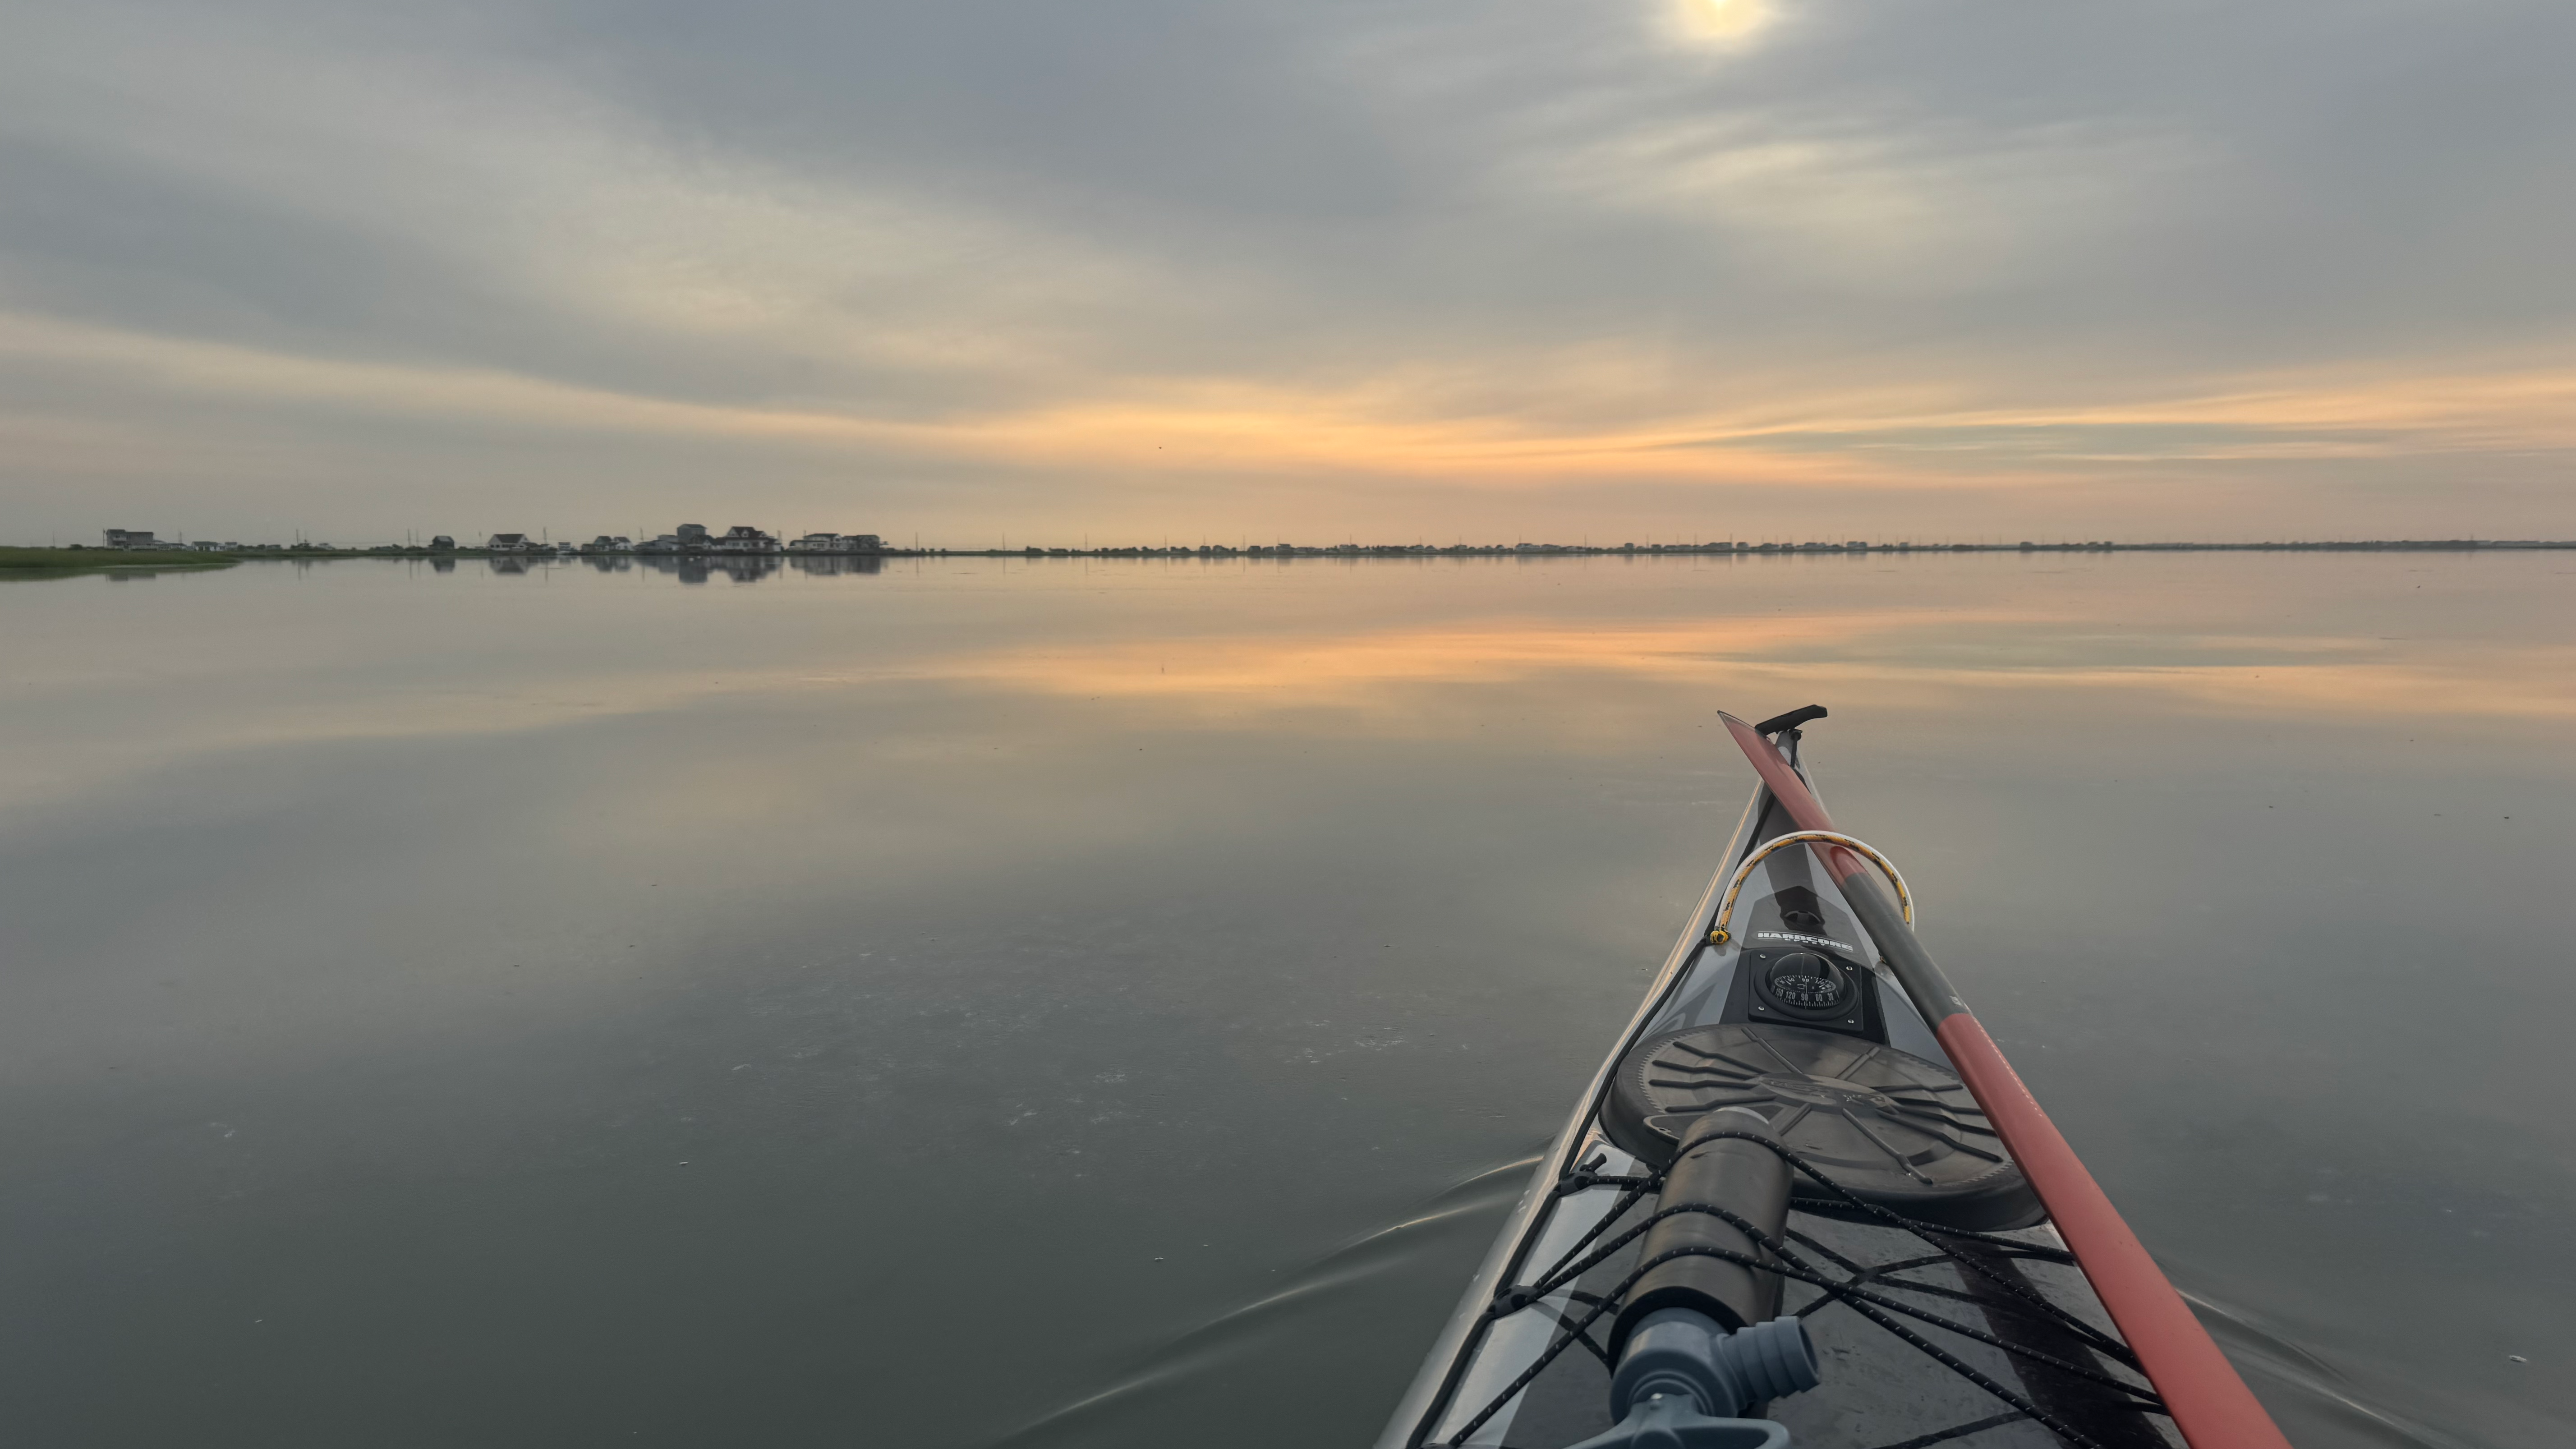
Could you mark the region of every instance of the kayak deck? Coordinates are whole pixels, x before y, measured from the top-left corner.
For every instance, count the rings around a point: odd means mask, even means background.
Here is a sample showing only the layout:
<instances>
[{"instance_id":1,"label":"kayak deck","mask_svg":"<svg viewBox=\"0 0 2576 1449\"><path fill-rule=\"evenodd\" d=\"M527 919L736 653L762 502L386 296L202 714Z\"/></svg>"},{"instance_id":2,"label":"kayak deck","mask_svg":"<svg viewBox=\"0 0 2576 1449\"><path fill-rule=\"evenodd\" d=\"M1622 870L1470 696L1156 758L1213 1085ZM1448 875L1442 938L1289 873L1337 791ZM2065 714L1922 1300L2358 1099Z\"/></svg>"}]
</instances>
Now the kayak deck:
<instances>
[{"instance_id":1,"label":"kayak deck","mask_svg":"<svg viewBox=\"0 0 2576 1449\"><path fill-rule=\"evenodd\" d=\"M1677 1081L1638 1087L1641 1056L1661 1037L1765 1019L1747 980L1780 951L1808 943L1849 969L1875 1010L1822 1024L1859 1051L1882 1050L1956 1079L1950 1057L1895 981L1842 891L1797 847L1767 854L1742 874L1731 931L1712 941L1722 885L1770 841L1796 828L1766 790L1758 790L1709 888L1645 1002L1567 1125L1388 1429L1379 1449L1485 1446L1566 1449L1613 1428L1611 1327L1623 1286L1634 1278L1662 1164L1638 1155L1659 1140L1638 1126L1639 1090L1680 1090ZM1925 1449L1937 1443L2003 1449L2071 1442L2111 1449L2156 1449L2183 1444L2080 1268L2035 1204L2013 1222L1903 1226L1916 1213L1833 1198L1833 1189L1803 1184L1781 1243L1782 1311L1804 1321L1823 1373L1821 1387L1755 1408L1812 1449ZM1897 1108L1881 1097L1884 1119L1864 1113L1851 1119L1904 1172L1951 1147L1886 1137ZM1947 1143L2014 1170L1992 1133L1947 1132ZM1783 1064L1758 1064L1775 1092L1816 1086ZM1773 1011L1774 1026L1740 1025L1726 1042L1762 1046L1762 1033L1797 1033ZM1859 1158L1798 1155L1824 1178ZM1709 1081L1729 1088L1750 1073L1722 1067ZM1782 1137L1813 1154L1822 1138Z\"/></svg>"},{"instance_id":2,"label":"kayak deck","mask_svg":"<svg viewBox=\"0 0 2576 1449\"><path fill-rule=\"evenodd\" d=\"M1881 1312L1971 1369L2024 1395L2108 1449L2161 1449L2181 1442L2161 1417L2138 1412L2095 1383L1880 1305L1902 1305L2145 1389L2144 1380L1995 1281L1996 1276L2069 1312L2096 1333L2116 1343L2116 1331L2047 1225L1995 1234L1971 1248L1982 1274L1904 1230L1794 1211L1786 1241L1820 1277L1871 1291ZM1792 1281L1782 1308L1804 1319L1824 1370L1823 1388L1772 1403L1762 1414L1788 1427L1798 1445L1886 1448L1954 1442L2004 1449L2058 1444L2060 1439L1971 1380L1896 1338L1824 1287ZM1499 1411L1468 1427L1636 1268L1640 1243L1631 1240L1555 1292L1494 1319L1434 1430L1414 1443L1560 1449L1611 1429L1610 1366L1601 1319L1561 1349ZM1523 1281L1502 1290L1505 1304L1582 1259L1587 1246L1613 1239L1652 1216L1652 1196L1604 1183L1553 1196ZM1578 1163L1595 1177L1628 1177L1644 1164L1598 1140Z\"/></svg>"}]
</instances>

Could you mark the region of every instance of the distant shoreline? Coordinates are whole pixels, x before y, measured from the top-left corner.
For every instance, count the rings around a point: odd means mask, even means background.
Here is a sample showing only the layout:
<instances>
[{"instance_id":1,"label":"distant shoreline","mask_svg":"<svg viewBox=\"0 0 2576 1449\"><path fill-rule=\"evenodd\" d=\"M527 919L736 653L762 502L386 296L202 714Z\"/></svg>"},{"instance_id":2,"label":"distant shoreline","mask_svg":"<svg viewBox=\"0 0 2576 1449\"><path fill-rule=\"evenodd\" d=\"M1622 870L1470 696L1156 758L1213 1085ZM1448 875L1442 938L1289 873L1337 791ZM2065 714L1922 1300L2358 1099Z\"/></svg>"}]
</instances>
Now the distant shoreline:
<instances>
[{"instance_id":1,"label":"distant shoreline","mask_svg":"<svg viewBox=\"0 0 2576 1449\"><path fill-rule=\"evenodd\" d=\"M1307 545L961 548L936 547L817 551L782 548L673 553L634 549L514 550L380 546L367 548L269 547L227 552L180 550L122 550L93 547L0 547L0 572L75 572L122 568L220 568L236 562L328 559L491 559L526 562L635 557L712 562L748 558L883 559L901 558L1102 559L1141 558L1260 559L1623 557L1765 557L1825 555L2006 554L2238 552L2250 553L2495 552L2576 550L2576 540L2431 539L2350 541L1987 543L1754 543L1732 541L1678 544Z\"/></svg>"},{"instance_id":2,"label":"distant shoreline","mask_svg":"<svg viewBox=\"0 0 2576 1449\"><path fill-rule=\"evenodd\" d=\"M131 550L0 547L0 577L48 576L122 570L211 570L231 567L241 561L238 555L170 550Z\"/></svg>"},{"instance_id":3,"label":"distant shoreline","mask_svg":"<svg viewBox=\"0 0 2576 1449\"><path fill-rule=\"evenodd\" d=\"M1119 548L923 549L882 551L881 556L1038 558L1209 557L1239 558L1470 557L1657 557L1668 556L1775 557L1786 555L1863 554L2202 552L2447 552L2576 550L2576 540L2454 540L2292 541L2235 543L2172 542L2006 543L1927 544L1867 542L1782 544L1729 542L1649 545L1530 544L1496 545L1187 546Z\"/></svg>"}]
</instances>

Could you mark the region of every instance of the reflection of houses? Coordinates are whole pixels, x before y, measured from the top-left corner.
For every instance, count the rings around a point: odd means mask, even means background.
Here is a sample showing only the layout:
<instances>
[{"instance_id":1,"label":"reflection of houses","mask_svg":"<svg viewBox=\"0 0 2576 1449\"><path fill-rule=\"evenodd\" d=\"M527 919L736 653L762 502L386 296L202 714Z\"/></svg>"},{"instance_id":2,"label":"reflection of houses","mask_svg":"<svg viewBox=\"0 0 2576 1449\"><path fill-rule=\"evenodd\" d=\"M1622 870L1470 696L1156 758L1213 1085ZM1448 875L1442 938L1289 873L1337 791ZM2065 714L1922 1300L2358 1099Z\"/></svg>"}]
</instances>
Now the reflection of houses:
<instances>
[{"instance_id":1,"label":"reflection of houses","mask_svg":"<svg viewBox=\"0 0 2576 1449\"><path fill-rule=\"evenodd\" d=\"M645 566L658 572L673 575L683 584L703 584L720 575L739 583L753 582L774 574L781 567L778 557L755 554L721 554L705 552L686 552L677 554L644 554L639 561Z\"/></svg>"},{"instance_id":2,"label":"reflection of houses","mask_svg":"<svg viewBox=\"0 0 2576 1449\"><path fill-rule=\"evenodd\" d=\"M791 566L800 573L808 575L875 574L882 571L884 564L882 556L875 553L809 553L792 554L789 560Z\"/></svg>"},{"instance_id":3,"label":"reflection of houses","mask_svg":"<svg viewBox=\"0 0 2576 1449\"><path fill-rule=\"evenodd\" d=\"M675 531L637 540L602 533L581 546L537 544L522 534L493 535L492 553L577 555L588 559L633 555L649 560L696 560L719 559L742 562L773 556L873 556L885 553L884 539L878 534L823 532L812 533L787 541L754 526L735 525L717 534L702 524L680 524ZM737 568L731 562L719 571L736 578L757 578L774 570L774 566ZM691 582L709 577L704 568L686 570Z\"/></svg>"},{"instance_id":4,"label":"reflection of houses","mask_svg":"<svg viewBox=\"0 0 2576 1449\"><path fill-rule=\"evenodd\" d=\"M690 522L671 532L638 541L622 535L599 534L584 543L556 543L522 532L491 533L480 550L494 556L527 557L531 559L644 555L691 557L716 556L739 559L766 556L864 556L885 554L888 548L880 534L815 531L787 541L755 526L736 525L719 532ZM102 529L104 547L122 550L188 550L231 553L283 552L290 546L273 544L164 540L151 530ZM436 534L423 547L383 545L368 551L393 554L409 552L456 553L461 547L454 535ZM331 552L332 545L299 541L291 547L298 552Z\"/></svg>"}]
</instances>

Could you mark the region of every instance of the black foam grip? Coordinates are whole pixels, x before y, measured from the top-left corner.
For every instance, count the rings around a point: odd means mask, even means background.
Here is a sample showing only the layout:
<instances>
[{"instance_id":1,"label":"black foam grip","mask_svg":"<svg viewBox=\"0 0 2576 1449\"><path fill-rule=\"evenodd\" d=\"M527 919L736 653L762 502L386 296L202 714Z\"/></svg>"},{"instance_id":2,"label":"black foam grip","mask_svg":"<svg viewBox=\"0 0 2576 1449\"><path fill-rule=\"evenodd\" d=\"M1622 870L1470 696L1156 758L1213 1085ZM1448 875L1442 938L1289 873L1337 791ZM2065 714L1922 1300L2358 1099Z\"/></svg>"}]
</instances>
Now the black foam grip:
<instances>
[{"instance_id":1,"label":"black foam grip","mask_svg":"<svg viewBox=\"0 0 2576 1449\"><path fill-rule=\"evenodd\" d=\"M1752 726L1757 733L1766 736L1797 728L1809 722L1828 717L1828 710L1823 705L1810 705L1784 713Z\"/></svg>"}]
</instances>

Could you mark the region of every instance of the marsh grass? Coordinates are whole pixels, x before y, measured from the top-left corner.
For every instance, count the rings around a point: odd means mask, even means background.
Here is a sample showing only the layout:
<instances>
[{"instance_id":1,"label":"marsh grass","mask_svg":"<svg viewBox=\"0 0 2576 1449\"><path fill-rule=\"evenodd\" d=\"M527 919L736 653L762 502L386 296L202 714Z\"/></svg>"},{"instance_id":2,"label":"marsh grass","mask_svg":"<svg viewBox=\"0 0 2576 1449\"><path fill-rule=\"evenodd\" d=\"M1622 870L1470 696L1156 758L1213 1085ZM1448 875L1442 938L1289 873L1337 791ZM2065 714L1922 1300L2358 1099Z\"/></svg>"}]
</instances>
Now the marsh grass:
<instances>
[{"instance_id":1,"label":"marsh grass","mask_svg":"<svg viewBox=\"0 0 2576 1449\"><path fill-rule=\"evenodd\" d=\"M0 547L0 578L42 578L110 571L137 570L163 571L219 569L237 564L235 556L182 550L130 550Z\"/></svg>"}]
</instances>

